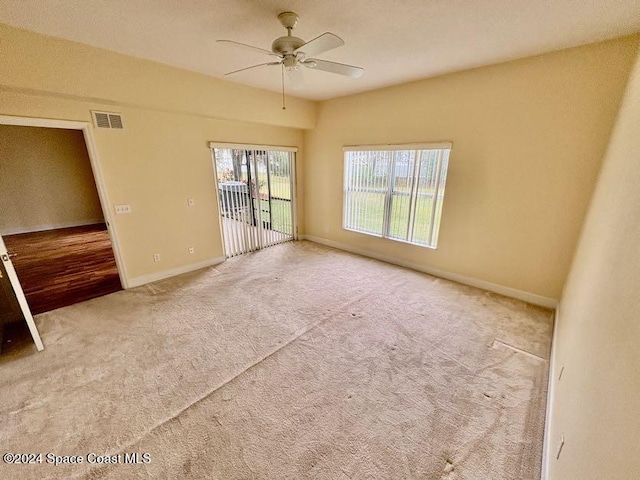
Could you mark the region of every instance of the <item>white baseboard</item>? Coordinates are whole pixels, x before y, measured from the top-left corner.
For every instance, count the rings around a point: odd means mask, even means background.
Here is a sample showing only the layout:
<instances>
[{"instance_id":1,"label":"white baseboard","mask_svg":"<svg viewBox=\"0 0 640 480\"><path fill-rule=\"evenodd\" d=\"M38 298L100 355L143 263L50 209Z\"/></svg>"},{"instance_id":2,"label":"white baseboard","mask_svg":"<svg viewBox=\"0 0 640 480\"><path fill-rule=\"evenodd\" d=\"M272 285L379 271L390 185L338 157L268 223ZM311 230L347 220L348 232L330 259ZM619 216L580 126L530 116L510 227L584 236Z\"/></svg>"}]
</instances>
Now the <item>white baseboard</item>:
<instances>
[{"instance_id":1,"label":"white baseboard","mask_svg":"<svg viewBox=\"0 0 640 480\"><path fill-rule=\"evenodd\" d=\"M50 224L43 224L35 226L4 229L2 231L2 236L36 232L59 229L75 227L105 223L105 219L101 217L101 218L92 219L80 221L69 222Z\"/></svg>"},{"instance_id":2,"label":"white baseboard","mask_svg":"<svg viewBox=\"0 0 640 480\"><path fill-rule=\"evenodd\" d=\"M555 364L556 354L556 347L558 324L560 313L560 304L558 304L555 312L549 364L549 371L547 395L545 419L545 424L543 442L543 449L541 471L541 480L548 480L551 459L550 455L552 442L550 424L553 412L553 401L555 397L555 386L557 373L557 369Z\"/></svg>"},{"instance_id":3,"label":"white baseboard","mask_svg":"<svg viewBox=\"0 0 640 480\"><path fill-rule=\"evenodd\" d=\"M338 242L311 235L300 235L298 239L303 240L304 239L335 248L404 267L463 284L479 288L547 308L555 309L557 305L557 300L552 298L546 297L479 279L469 277L462 275L441 270L377 253L373 251L358 248Z\"/></svg>"},{"instance_id":4,"label":"white baseboard","mask_svg":"<svg viewBox=\"0 0 640 480\"><path fill-rule=\"evenodd\" d=\"M156 281L197 270L222 263L226 260L226 257L223 256L212 258L196 263L170 269L129 279L127 288L132 288Z\"/></svg>"}]
</instances>

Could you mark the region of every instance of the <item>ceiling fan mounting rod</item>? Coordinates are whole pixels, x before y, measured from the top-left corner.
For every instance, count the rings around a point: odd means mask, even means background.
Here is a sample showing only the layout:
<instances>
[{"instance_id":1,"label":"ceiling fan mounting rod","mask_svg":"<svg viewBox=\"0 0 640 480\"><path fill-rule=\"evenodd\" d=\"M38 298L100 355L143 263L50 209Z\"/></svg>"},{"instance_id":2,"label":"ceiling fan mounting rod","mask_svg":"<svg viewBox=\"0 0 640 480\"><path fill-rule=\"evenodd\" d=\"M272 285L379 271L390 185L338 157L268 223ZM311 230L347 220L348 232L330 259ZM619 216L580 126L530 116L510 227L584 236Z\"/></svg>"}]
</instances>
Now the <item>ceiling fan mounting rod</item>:
<instances>
[{"instance_id":1,"label":"ceiling fan mounting rod","mask_svg":"<svg viewBox=\"0 0 640 480\"><path fill-rule=\"evenodd\" d=\"M281 23L287 30L287 35L277 38L272 44L272 52L282 56L292 54L294 54L295 50L305 44L305 41L292 35L292 31L297 23L299 16L293 12L283 12L278 15L278 18Z\"/></svg>"}]
</instances>

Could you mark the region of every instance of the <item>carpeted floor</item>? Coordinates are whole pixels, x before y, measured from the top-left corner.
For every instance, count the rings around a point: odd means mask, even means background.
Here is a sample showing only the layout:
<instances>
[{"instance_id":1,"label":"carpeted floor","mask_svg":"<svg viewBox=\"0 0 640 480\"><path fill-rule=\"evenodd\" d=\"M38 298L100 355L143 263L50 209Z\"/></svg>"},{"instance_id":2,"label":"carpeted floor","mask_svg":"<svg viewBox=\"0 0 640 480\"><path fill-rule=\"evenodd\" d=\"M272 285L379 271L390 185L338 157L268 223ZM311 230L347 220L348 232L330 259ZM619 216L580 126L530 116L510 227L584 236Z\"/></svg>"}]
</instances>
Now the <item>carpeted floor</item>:
<instances>
[{"instance_id":1,"label":"carpeted floor","mask_svg":"<svg viewBox=\"0 0 640 480\"><path fill-rule=\"evenodd\" d=\"M41 354L27 344L13 343L0 358L0 444L4 453L43 453L42 464L19 465L0 463L0 479L77 477L100 478L202 478L227 479L269 478L368 479L539 479L552 312L514 300L308 242L291 242L233 259L222 265L56 310L36 317L46 348ZM45 454L81 456L83 464L53 466ZM116 456L117 464L92 464L87 454ZM138 464L125 463L125 454L139 453Z\"/></svg>"}]
</instances>

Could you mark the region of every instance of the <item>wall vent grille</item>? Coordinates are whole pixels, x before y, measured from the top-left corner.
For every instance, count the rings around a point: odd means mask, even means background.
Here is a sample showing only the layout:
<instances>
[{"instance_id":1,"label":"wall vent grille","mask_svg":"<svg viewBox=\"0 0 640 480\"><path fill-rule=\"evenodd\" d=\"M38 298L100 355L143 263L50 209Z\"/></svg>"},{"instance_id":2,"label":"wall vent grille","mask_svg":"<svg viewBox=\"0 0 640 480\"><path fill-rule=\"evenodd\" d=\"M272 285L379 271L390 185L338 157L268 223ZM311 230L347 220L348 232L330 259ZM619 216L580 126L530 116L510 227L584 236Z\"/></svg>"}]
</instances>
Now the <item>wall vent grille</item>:
<instances>
[{"instance_id":1,"label":"wall vent grille","mask_svg":"<svg viewBox=\"0 0 640 480\"><path fill-rule=\"evenodd\" d=\"M94 119L94 123L97 128L123 129L122 118L120 114L107 112L91 111Z\"/></svg>"}]
</instances>

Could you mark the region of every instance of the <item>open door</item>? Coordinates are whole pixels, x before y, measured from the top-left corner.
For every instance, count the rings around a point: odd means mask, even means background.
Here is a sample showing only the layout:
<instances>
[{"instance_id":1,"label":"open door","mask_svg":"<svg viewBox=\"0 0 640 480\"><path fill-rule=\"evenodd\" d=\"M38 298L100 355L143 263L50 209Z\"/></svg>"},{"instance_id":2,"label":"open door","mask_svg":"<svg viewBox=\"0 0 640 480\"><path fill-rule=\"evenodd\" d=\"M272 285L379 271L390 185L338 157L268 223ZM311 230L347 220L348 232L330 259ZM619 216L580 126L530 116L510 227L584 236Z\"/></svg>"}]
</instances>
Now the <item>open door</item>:
<instances>
[{"instance_id":1,"label":"open door","mask_svg":"<svg viewBox=\"0 0 640 480\"><path fill-rule=\"evenodd\" d=\"M26 321L35 344L38 351L44 350L44 347L27 302L4 242L0 236L0 328L3 328L5 323L23 319Z\"/></svg>"}]
</instances>

